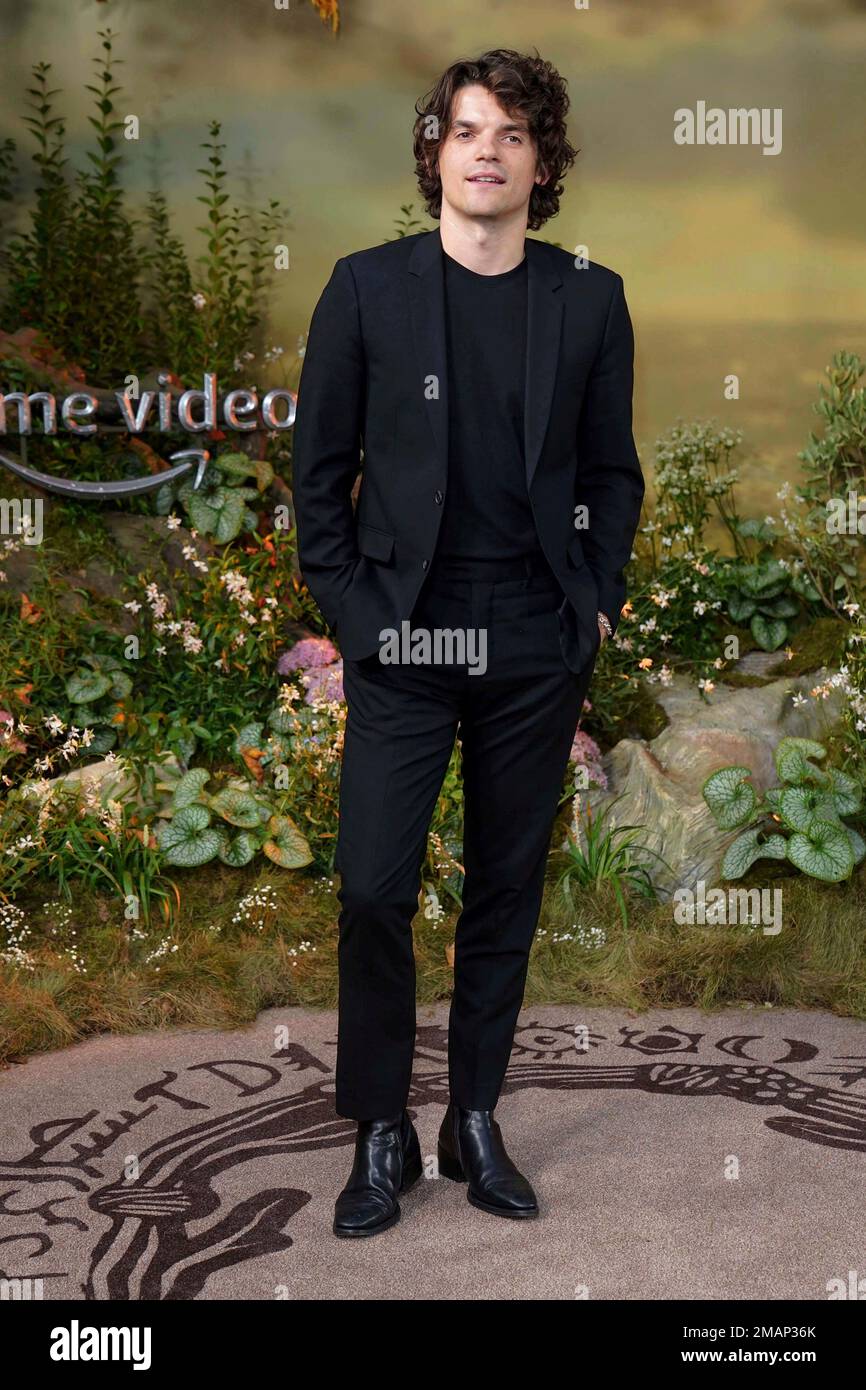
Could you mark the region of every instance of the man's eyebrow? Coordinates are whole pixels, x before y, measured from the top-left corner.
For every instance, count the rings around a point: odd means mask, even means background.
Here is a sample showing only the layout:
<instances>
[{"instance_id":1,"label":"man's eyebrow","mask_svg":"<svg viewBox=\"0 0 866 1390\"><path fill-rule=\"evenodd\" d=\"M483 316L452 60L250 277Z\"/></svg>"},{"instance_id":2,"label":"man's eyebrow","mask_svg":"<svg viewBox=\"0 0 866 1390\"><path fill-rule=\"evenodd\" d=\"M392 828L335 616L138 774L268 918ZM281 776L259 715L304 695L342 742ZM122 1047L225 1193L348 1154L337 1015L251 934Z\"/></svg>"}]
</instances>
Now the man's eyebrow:
<instances>
[{"instance_id":1,"label":"man's eyebrow","mask_svg":"<svg viewBox=\"0 0 866 1390\"><path fill-rule=\"evenodd\" d=\"M502 123L496 128L501 131L517 131L526 132L528 128L527 122L503 122ZM453 122L453 128L462 127L470 129L476 129L477 123L461 117Z\"/></svg>"}]
</instances>

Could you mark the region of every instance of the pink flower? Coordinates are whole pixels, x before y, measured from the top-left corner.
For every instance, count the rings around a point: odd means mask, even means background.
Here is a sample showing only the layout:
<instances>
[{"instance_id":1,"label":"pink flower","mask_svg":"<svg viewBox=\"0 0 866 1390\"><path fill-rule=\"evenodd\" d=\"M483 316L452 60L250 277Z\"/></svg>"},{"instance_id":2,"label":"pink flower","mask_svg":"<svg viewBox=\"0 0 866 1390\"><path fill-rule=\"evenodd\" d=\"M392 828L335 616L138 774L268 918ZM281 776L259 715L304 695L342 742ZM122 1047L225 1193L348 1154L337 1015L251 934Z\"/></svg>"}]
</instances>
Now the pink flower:
<instances>
[{"instance_id":1,"label":"pink flower","mask_svg":"<svg viewBox=\"0 0 866 1390\"><path fill-rule=\"evenodd\" d=\"M343 677L343 663L340 659L332 664L308 669L301 678L306 688L305 702L312 705L316 700L331 702L344 702Z\"/></svg>"},{"instance_id":2,"label":"pink flower","mask_svg":"<svg viewBox=\"0 0 866 1390\"><path fill-rule=\"evenodd\" d=\"M602 757L599 747L590 736L578 728L575 733L569 760L582 763L595 762L600 762Z\"/></svg>"},{"instance_id":3,"label":"pink flower","mask_svg":"<svg viewBox=\"0 0 866 1390\"><path fill-rule=\"evenodd\" d=\"M305 638L298 642L289 650L281 655L277 664L277 672L284 675L299 669L309 669L329 666L337 660L337 650L327 638Z\"/></svg>"},{"instance_id":4,"label":"pink flower","mask_svg":"<svg viewBox=\"0 0 866 1390\"><path fill-rule=\"evenodd\" d=\"M587 771L590 782L604 789L608 786L607 778L602 768L601 761L602 756L599 747L590 736L578 728L575 733L569 759L578 767L584 767Z\"/></svg>"}]
</instances>

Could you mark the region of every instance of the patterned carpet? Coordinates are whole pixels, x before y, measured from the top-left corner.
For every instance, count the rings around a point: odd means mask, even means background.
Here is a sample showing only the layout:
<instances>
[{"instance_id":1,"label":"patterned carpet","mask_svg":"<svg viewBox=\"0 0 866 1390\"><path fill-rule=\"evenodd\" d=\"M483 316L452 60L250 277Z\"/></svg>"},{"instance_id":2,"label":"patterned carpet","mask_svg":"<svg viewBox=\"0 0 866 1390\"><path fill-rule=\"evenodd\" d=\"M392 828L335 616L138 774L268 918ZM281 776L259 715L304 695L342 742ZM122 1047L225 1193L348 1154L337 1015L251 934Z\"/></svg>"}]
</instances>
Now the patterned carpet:
<instances>
[{"instance_id":1,"label":"patterned carpet","mask_svg":"<svg viewBox=\"0 0 866 1390\"><path fill-rule=\"evenodd\" d=\"M336 1016L303 1010L267 1010L246 1032L169 1032L88 1042L0 1071L0 1272L35 1297L107 1300L274 1299L826 1299L858 1269L866 1273L862 1195L866 1170L866 1023L818 1013L753 1008L707 1015L691 1009L643 1014L569 1006L532 1007L522 1012L507 1080L496 1113L512 1156L536 1187L542 1214L533 1222L502 1221L467 1204L465 1187L436 1176L436 1135L447 1098L447 1006L419 1010L415 1071L410 1102L427 1165L426 1177L402 1198L402 1221L373 1240L337 1241L330 1231L333 1203L351 1165L355 1126L333 1111Z\"/></svg>"}]
</instances>

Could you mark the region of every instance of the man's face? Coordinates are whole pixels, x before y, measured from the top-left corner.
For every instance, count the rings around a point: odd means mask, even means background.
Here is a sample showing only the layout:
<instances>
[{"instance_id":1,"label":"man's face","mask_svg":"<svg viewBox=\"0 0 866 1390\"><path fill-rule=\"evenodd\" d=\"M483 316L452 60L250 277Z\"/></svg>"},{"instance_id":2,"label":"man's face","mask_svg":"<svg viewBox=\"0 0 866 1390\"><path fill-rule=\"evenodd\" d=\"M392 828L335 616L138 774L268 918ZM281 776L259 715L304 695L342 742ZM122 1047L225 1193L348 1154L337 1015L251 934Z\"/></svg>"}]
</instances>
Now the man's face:
<instances>
[{"instance_id":1,"label":"man's face","mask_svg":"<svg viewBox=\"0 0 866 1390\"><path fill-rule=\"evenodd\" d=\"M544 182L544 172L536 169L537 151L524 118L518 114L509 115L486 88L473 84L458 89L452 104L452 124L440 150L439 163L443 203L464 216L481 219L497 219L528 205L534 183ZM486 174L494 181L483 181Z\"/></svg>"}]
</instances>

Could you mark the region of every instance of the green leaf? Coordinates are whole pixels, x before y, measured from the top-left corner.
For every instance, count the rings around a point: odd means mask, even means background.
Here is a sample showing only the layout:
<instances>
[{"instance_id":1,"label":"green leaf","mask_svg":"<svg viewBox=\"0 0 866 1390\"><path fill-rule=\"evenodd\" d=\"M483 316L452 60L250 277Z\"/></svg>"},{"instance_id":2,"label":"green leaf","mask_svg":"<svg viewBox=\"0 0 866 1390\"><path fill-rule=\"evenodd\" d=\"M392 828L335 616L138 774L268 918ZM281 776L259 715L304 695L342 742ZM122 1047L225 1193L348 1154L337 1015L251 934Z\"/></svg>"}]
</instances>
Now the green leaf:
<instances>
[{"instance_id":1,"label":"green leaf","mask_svg":"<svg viewBox=\"0 0 866 1390\"><path fill-rule=\"evenodd\" d=\"M167 740L168 746L175 751L180 761L187 764L196 751L197 741L195 733L183 725L176 725L169 733Z\"/></svg>"},{"instance_id":2,"label":"green leaf","mask_svg":"<svg viewBox=\"0 0 866 1390\"><path fill-rule=\"evenodd\" d=\"M218 498L218 517L214 532L215 538L218 542L225 543L235 538L240 532L242 527L245 507L242 498L237 495L237 490L226 488L219 488L215 490Z\"/></svg>"},{"instance_id":3,"label":"green leaf","mask_svg":"<svg viewBox=\"0 0 866 1390\"><path fill-rule=\"evenodd\" d=\"M754 788L743 779L752 775L748 767L730 766L713 773L703 785L702 794L719 827L725 830L730 830L746 823L752 815L758 802Z\"/></svg>"},{"instance_id":4,"label":"green leaf","mask_svg":"<svg viewBox=\"0 0 866 1390\"><path fill-rule=\"evenodd\" d=\"M804 599L811 602L818 602L820 599L820 594L805 571L800 571L793 574L791 578L791 588Z\"/></svg>"},{"instance_id":5,"label":"green leaf","mask_svg":"<svg viewBox=\"0 0 866 1390\"><path fill-rule=\"evenodd\" d=\"M854 848L846 827L827 821L814 819L807 833L796 832L788 839L787 854L790 861L808 875L825 882L841 881L850 875L854 864Z\"/></svg>"},{"instance_id":6,"label":"green leaf","mask_svg":"<svg viewBox=\"0 0 866 1390\"><path fill-rule=\"evenodd\" d=\"M780 812L787 826L791 829L807 833L815 818L834 821L838 818L833 800L825 791L809 786L788 786L782 790L780 800Z\"/></svg>"},{"instance_id":7,"label":"green leaf","mask_svg":"<svg viewBox=\"0 0 866 1390\"><path fill-rule=\"evenodd\" d=\"M272 483L274 476L274 470L270 462L266 459L256 460L255 469L256 480L259 491L263 491Z\"/></svg>"},{"instance_id":8,"label":"green leaf","mask_svg":"<svg viewBox=\"0 0 866 1390\"><path fill-rule=\"evenodd\" d=\"M262 747L262 736L265 725L261 722L251 722L242 727L236 736L233 745L233 752L239 756L247 749L257 749Z\"/></svg>"},{"instance_id":9,"label":"green leaf","mask_svg":"<svg viewBox=\"0 0 866 1390\"><path fill-rule=\"evenodd\" d=\"M273 815L267 825L273 836L261 846L266 856L284 868L300 868L312 862L313 857L307 841L290 817Z\"/></svg>"},{"instance_id":10,"label":"green leaf","mask_svg":"<svg viewBox=\"0 0 866 1390\"><path fill-rule=\"evenodd\" d=\"M80 704L75 711L75 724L82 729L88 727L93 728L97 725L111 724L111 715L100 712L97 706Z\"/></svg>"},{"instance_id":11,"label":"green leaf","mask_svg":"<svg viewBox=\"0 0 866 1390\"><path fill-rule=\"evenodd\" d=\"M732 622L741 625L748 621L756 612L757 606L755 600L735 596L730 599L728 605L728 613Z\"/></svg>"},{"instance_id":12,"label":"green leaf","mask_svg":"<svg viewBox=\"0 0 866 1390\"><path fill-rule=\"evenodd\" d=\"M85 656L84 661L95 669L103 673L110 673L126 670L126 663L116 656L104 653L93 653Z\"/></svg>"},{"instance_id":13,"label":"green leaf","mask_svg":"<svg viewBox=\"0 0 866 1390\"><path fill-rule=\"evenodd\" d=\"M156 492L154 499L154 510L157 515L169 515L175 505L176 497L176 485L170 484L163 484Z\"/></svg>"},{"instance_id":14,"label":"green leaf","mask_svg":"<svg viewBox=\"0 0 866 1390\"><path fill-rule=\"evenodd\" d=\"M206 807L195 804L186 806L179 810L171 821L160 823L165 827L159 831L159 847L167 863L185 867L195 867L208 862L218 854L222 841L220 832L209 825L210 816Z\"/></svg>"},{"instance_id":15,"label":"green leaf","mask_svg":"<svg viewBox=\"0 0 866 1390\"><path fill-rule=\"evenodd\" d=\"M765 615L776 618L788 618L795 617L799 611L799 604L789 596L784 595L760 605L760 612Z\"/></svg>"},{"instance_id":16,"label":"green leaf","mask_svg":"<svg viewBox=\"0 0 866 1390\"><path fill-rule=\"evenodd\" d=\"M769 618L758 612L751 618L750 629L755 640L762 649L769 652L777 650L785 640L788 630L786 622L780 618Z\"/></svg>"},{"instance_id":17,"label":"green leaf","mask_svg":"<svg viewBox=\"0 0 866 1390\"><path fill-rule=\"evenodd\" d=\"M837 814L841 817L852 815L860 809L862 802L862 789L859 783L852 777L837 769L832 768L828 770L829 780L826 788L831 798Z\"/></svg>"},{"instance_id":18,"label":"green leaf","mask_svg":"<svg viewBox=\"0 0 866 1390\"><path fill-rule=\"evenodd\" d=\"M188 770L180 779L173 794L172 803L175 809L179 810L198 802L205 786L210 779L209 770L202 768ZM209 816L207 816L204 824L209 823Z\"/></svg>"},{"instance_id":19,"label":"green leaf","mask_svg":"<svg viewBox=\"0 0 866 1390\"><path fill-rule=\"evenodd\" d=\"M741 877L757 859L763 858L784 859L786 855L786 841L783 836L776 834L771 835L765 840L760 839L761 831L756 828L742 833L728 848L723 859L720 872L724 879L735 879Z\"/></svg>"},{"instance_id":20,"label":"green leaf","mask_svg":"<svg viewBox=\"0 0 866 1390\"><path fill-rule=\"evenodd\" d=\"M261 821L259 805L250 794L226 787L208 800L211 809L233 825L249 829L257 827Z\"/></svg>"},{"instance_id":21,"label":"green leaf","mask_svg":"<svg viewBox=\"0 0 866 1390\"><path fill-rule=\"evenodd\" d=\"M117 731L113 728L100 728L95 731L93 738L89 744L87 751L92 754L97 753L105 753L115 746L117 742Z\"/></svg>"},{"instance_id":22,"label":"green leaf","mask_svg":"<svg viewBox=\"0 0 866 1390\"><path fill-rule=\"evenodd\" d=\"M242 867L251 861L258 849L258 840L246 830L242 830L230 840L227 846L220 850L219 857L226 864L233 867Z\"/></svg>"},{"instance_id":23,"label":"green leaf","mask_svg":"<svg viewBox=\"0 0 866 1390\"><path fill-rule=\"evenodd\" d=\"M298 717L297 712L276 706L271 711L267 718L268 726L279 734L291 734L296 731L296 725Z\"/></svg>"},{"instance_id":24,"label":"green leaf","mask_svg":"<svg viewBox=\"0 0 866 1390\"><path fill-rule=\"evenodd\" d=\"M236 451L218 455L213 461L217 467L227 474L242 477L256 474L256 461L242 452Z\"/></svg>"},{"instance_id":25,"label":"green leaf","mask_svg":"<svg viewBox=\"0 0 866 1390\"><path fill-rule=\"evenodd\" d=\"M111 689L112 681L109 677L97 671L88 671L80 668L65 683L66 694L70 702L78 704L91 704L102 697Z\"/></svg>"},{"instance_id":26,"label":"green leaf","mask_svg":"<svg viewBox=\"0 0 866 1390\"><path fill-rule=\"evenodd\" d=\"M803 738L786 737L779 742L773 755L777 771L781 780L790 784L801 784L810 780L824 786L829 782L829 776L823 769L816 767L809 759L826 757L826 749L817 742Z\"/></svg>"},{"instance_id":27,"label":"green leaf","mask_svg":"<svg viewBox=\"0 0 866 1390\"><path fill-rule=\"evenodd\" d=\"M851 827L846 826L845 828L851 842L855 865L860 864L866 856L866 843L859 833Z\"/></svg>"},{"instance_id":28,"label":"green leaf","mask_svg":"<svg viewBox=\"0 0 866 1390\"><path fill-rule=\"evenodd\" d=\"M198 492L192 492L185 503L189 518L194 528L203 534L213 534L216 529L220 514L218 508L210 503L207 497Z\"/></svg>"},{"instance_id":29,"label":"green leaf","mask_svg":"<svg viewBox=\"0 0 866 1390\"><path fill-rule=\"evenodd\" d=\"M114 699L119 700L125 698L132 692L133 684L131 677L125 671L113 671L113 681L110 690L111 695Z\"/></svg>"},{"instance_id":30,"label":"green leaf","mask_svg":"<svg viewBox=\"0 0 866 1390\"><path fill-rule=\"evenodd\" d=\"M738 574L738 586L743 594L761 601L773 598L780 594L788 587L789 579L788 571L774 559L760 564L742 566Z\"/></svg>"}]
</instances>

